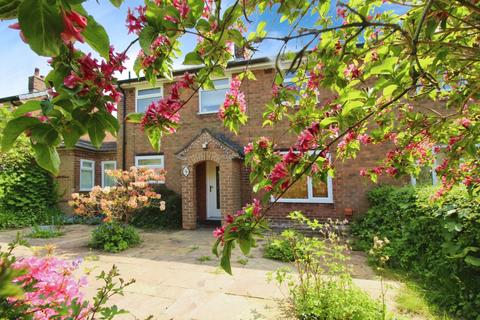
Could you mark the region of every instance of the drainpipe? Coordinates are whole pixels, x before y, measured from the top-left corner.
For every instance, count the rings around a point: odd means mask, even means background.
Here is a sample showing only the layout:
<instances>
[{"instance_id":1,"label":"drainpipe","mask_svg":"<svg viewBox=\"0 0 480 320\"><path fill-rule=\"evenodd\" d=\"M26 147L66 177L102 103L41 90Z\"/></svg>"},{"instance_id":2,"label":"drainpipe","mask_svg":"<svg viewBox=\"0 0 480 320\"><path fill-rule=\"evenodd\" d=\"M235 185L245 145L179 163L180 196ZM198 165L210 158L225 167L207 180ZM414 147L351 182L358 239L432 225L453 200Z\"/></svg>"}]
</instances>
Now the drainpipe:
<instances>
[{"instance_id":1,"label":"drainpipe","mask_svg":"<svg viewBox=\"0 0 480 320\"><path fill-rule=\"evenodd\" d=\"M122 122L122 138L123 136L122 143L122 170L126 170L126 138L127 140L126 131L126 110L127 112L126 103L126 96L125 91L119 84L119 88L123 96L122 113L123 117Z\"/></svg>"}]
</instances>

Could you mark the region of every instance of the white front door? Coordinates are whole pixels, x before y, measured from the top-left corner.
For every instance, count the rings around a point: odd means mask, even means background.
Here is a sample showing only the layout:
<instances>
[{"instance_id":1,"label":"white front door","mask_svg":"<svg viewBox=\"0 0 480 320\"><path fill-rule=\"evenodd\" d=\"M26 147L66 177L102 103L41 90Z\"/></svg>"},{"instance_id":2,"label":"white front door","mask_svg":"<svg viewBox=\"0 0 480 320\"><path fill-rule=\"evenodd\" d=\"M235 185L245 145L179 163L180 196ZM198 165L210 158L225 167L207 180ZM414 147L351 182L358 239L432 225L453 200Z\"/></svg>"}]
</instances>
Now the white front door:
<instances>
[{"instance_id":1,"label":"white front door","mask_svg":"<svg viewBox=\"0 0 480 320\"><path fill-rule=\"evenodd\" d=\"M207 203L207 220L221 220L220 203L220 176L219 167L216 163L211 161L206 161L206 181Z\"/></svg>"}]
</instances>

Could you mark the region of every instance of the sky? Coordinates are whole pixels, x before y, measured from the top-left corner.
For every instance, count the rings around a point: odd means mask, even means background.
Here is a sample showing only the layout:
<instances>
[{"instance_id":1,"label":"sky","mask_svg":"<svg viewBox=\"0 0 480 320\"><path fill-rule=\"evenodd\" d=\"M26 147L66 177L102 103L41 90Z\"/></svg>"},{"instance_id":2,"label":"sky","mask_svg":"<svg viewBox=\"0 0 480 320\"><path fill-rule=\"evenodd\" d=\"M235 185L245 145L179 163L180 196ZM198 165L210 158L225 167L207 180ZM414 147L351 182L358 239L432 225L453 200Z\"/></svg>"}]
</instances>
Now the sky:
<instances>
[{"instance_id":1,"label":"sky","mask_svg":"<svg viewBox=\"0 0 480 320\"><path fill-rule=\"evenodd\" d=\"M50 69L47 62L48 58L40 57L30 50L29 46L20 40L19 31L7 27L15 21L0 21L0 97L11 96L28 92L28 77L32 75L36 67L40 68L41 75L46 75ZM109 35L111 44L119 51L123 51L131 41L135 39L135 35L129 34L125 25L125 18L129 7L133 7L143 4L143 0L125 0L120 9L113 7L108 0L89 0L84 3L85 8L99 23L103 25ZM265 14L253 17L256 22L247 27L254 31L257 22L262 20L267 22L265 29L270 36L278 36L286 34L290 28L287 22L279 23L279 16L272 14ZM272 56L279 50L281 43L276 41L263 42L254 57ZM119 78L127 78L130 70L132 77L136 77L132 69L135 56L139 49L139 45L134 45L127 54L130 58L127 62L127 69ZM188 52L194 48L197 40L194 36L189 35L182 38L182 52ZM304 27L313 26L314 18L308 17L301 22ZM303 41L289 45L290 50L301 48ZM91 51L85 44L79 48L86 52ZM175 67L182 67L181 59L175 63ZM383 10L396 9L388 5ZM233 0L227 0L227 5Z\"/></svg>"}]
</instances>

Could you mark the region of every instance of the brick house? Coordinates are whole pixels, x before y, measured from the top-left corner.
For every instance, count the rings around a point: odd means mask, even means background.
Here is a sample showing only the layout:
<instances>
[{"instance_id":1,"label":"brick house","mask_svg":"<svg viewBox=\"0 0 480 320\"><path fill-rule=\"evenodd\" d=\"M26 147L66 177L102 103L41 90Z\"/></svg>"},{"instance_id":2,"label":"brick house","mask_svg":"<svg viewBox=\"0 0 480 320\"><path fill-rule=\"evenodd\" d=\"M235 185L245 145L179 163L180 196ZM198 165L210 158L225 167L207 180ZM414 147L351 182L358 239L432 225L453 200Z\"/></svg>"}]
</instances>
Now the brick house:
<instances>
[{"instance_id":1,"label":"brick house","mask_svg":"<svg viewBox=\"0 0 480 320\"><path fill-rule=\"evenodd\" d=\"M104 173L106 169L117 168L126 169L133 165L166 169L166 186L182 196L183 228L194 229L199 222L220 221L226 214L235 212L254 197L248 178L248 171L243 164L243 146L260 136L265 136L273 140L281 151L295 143L296 137L286 133L284 126L262 127L262 113L272 94L272 85L275 73L274 62L268 58L257 58L249 62L249 67L255 75L257 81L244 81L241 90L246 94L248 122L236 136L224 128L217 112L227 90L232 77L244 70L247 61L237 60L230 62L225 78L214 79L215 90L199 90L181 111L181 123L177 133L162 138L161 151L157 153L151 147L148 140L138 124L127 123L123 120L128 113L145 111L148 104L169 92L172 84L161 78L154 89L142 78L122 80L119 85L124 95L123 103L118 106L118 117L121 127L116 141L110 136L98 151L86 139L82 139L73 150L61 149L61 172L58 178L64 203L72 192L88 191L94 185L108 185L113 183ZM367 209L366 191L374 185L358 175L361 167L374 167L385 153L383 147L373 146L361 151L354 162L349 160L336 164L336 176L315 184L307 176L295 184L274 207L268 214L273 222L282 223L286 221L286 215L293 210L300 210L309 216L320 219L331 218L344 219L363 212ZM32 81L38 85L30 91L47 94L37 71ZM327 99L330 94L327 90L320 92L320 100ZM186 90L182 94L185 99L193 92ZM180 76L185 71L176 71L173 76Z\"/></svg>"}]
</instances>

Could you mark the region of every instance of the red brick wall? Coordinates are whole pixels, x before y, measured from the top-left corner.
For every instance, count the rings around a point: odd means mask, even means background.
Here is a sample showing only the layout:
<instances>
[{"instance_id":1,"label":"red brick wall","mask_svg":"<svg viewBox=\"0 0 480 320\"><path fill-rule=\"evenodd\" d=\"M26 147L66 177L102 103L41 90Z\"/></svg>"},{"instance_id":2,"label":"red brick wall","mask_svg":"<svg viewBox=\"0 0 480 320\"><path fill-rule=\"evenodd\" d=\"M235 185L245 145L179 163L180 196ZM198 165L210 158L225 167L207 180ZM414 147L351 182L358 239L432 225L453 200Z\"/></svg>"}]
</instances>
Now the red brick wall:
<instances>
[{"instance_id":1,"label":"red brick wall","mask_svg":"<svg viewBox=\"0 0 480 320\"><path fill-rule=\"evenodd\" d=\"M71 194L75 192L79 192L80 178L80 160L91 160L95 162L94 185L101 185L102 181L101 168L101 161L116 161L116 151L97 151L78 148L72 150L62 149L58 149L61 161L60 172L57 178L59 185L60 201L59 206L66 212L70 212L70 209L67 204ZM118 163L116 168L119 168Z\"/></svg>"},{"instance_id":2,"label":"red brick wall","mask_svg":"<svg viewBox=\"0 0 480 320\"><path fill-rule=\"evenodd\" d=\"M194 96L180 112L182 121L177 133L163 137L161 151L165 156L166 186L181 194L181 161L174 155L199 134L202 129L206 128L216 133L220 133L242 146L261 136L267 136L277 144L278 148L284 148L294 144L295 136L285 133L285 126L267 127L262 127L262 114L264 110L264 105L271 99L271 87L274 76L274 69L254 70L257 81L245 81L242 86L242 91L246 94L247 106L248 124L240 129L240 133L236 136L224 128L217 114L205 115L198 114L198 95ZM269 214L274 219L283 220L291 210L301 210L309 216L319 218L345 218L345 209L351 209L354 215L366 211L367 205L366 191L373 186L358 174L362 167L371 168L384 156L385 150L380 147L372 147L364 150L360 153L356 160L336 164L337 170L336 176L333 180L333 204L294 204L278 203ZM127 140L126 145L126 167L134 165L134 157L139 154L154 153L145 135L137 125L127 124L126 129ZM243 204L250 202L253 196L248 180L248 171L244 166L241 170L240 183L240 192L238 196ZM127 87L126 92L127 113L135 112L135 89ZM122 134L119 135L117 161L120 168L122 164ZM165 84L163 92L168 93L171 85ZM328 98L329 94L326 90L321 93L322 98ZM190 96L191 92L183 92L183 98ZM123 119L122 111L119 107L119 119Z\"/></svg>"}]
</instances>

